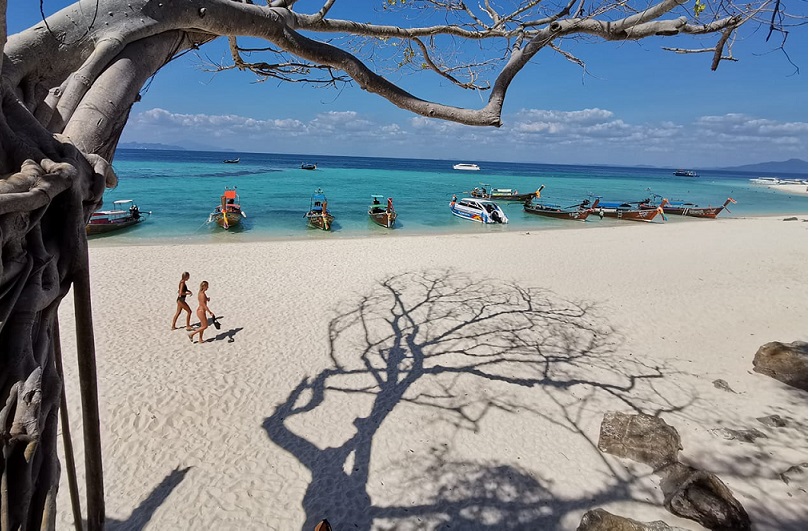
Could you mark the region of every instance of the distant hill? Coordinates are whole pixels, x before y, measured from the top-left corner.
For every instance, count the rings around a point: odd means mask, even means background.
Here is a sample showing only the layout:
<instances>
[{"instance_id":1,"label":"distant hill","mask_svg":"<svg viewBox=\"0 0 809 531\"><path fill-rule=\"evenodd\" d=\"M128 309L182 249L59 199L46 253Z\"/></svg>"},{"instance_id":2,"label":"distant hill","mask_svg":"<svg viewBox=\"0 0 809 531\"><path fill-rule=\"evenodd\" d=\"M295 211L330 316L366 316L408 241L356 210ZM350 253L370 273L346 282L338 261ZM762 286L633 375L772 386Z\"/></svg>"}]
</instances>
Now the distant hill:
<instances>
[{"instance_id":1,"label":"distant hill","mask_svg":"<svg viewBox=\"0 0 809 531\"><path fill-rule=\"evenodd\" d=\"M720 170L726 170L750 172L773 173L794 173L807 174L808 162L800 159L790 159L782 162L773 161L739 166L718 168Z\"/></svg>"},{"instance_id":2,"label":"distant hill","mask_svg":"<svg viewBox=\"0 0 809 531\"><path fill-rule=\"evenodd\" d=\"M119 143L118 148L129 149L138 149L161 150L186 150L185 148L177 146L161 144L162 143L151 143L129 142L125 142L123 143Z\"/></svg>"},{"instance_id":3,"label":"distant hill","mask_svg":"<svg viewBox=\"0 0 809 531\"><path fill-rule=\"evenodd\" d=\"M192 142L184 142L184 146L167 145L160 143L125 142L123 142L118 145L119 148L128 149L160 150L199 151L222 152L232 152L235 150L228 148L223 148L210 145Z\"/></svg>"}]
</instances>

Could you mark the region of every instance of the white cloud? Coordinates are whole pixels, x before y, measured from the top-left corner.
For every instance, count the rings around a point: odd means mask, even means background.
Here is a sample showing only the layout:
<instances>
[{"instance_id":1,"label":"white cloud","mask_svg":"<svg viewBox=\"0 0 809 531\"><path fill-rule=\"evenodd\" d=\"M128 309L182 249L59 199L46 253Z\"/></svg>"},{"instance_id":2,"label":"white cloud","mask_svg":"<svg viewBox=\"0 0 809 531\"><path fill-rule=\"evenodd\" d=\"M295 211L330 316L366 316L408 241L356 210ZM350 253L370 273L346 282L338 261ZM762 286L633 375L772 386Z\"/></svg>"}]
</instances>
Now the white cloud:
<instances>
[{"instance_id":1,"label":"white cloud","mask_svg":"<svg viewBox=\"0 0 809 531\"><path fill-rule=\"evenodd\" d=\"M591 108L578 110L524 109L503 117L504 126L500 128L473 127L419 116L406 118L400 122L384 122L358 111L349 110L323 112L307 121L291 118L259 119L235 115L180 114L157 108L133 115L122 141L159 142L177 145L184 140L238 150L427 158L596 164L600 163L674 165L687 160L691 166L721 166L805 156L807 147L807 124L803 122L782 122L735 113L718 116L701 116L687 123L668 121L655 123L629 120L608 109Z\"/></svg>"}]
</instances>

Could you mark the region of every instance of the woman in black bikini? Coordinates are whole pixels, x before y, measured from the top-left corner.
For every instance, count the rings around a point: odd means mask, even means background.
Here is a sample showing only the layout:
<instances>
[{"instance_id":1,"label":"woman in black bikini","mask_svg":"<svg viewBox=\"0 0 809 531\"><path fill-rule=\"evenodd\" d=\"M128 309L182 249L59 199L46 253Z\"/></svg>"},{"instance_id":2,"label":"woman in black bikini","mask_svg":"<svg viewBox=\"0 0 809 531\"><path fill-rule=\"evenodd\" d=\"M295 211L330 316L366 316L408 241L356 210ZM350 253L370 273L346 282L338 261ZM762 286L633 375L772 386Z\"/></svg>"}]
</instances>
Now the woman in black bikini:
<instances>
[{"instance_id":1,"label":"woman in black bikini","mask_svg":"<svg viewBox=\"0 0 809 531\"><path fill-rule=\"evenodd\" d=\"M191 310L185 300L187 295L193 294L187 287L186 282L190 279L190 275L187 271L182 274L181 280L178 287L177 308L172 321L172 330L176 330L176 321L183 310L187 312L186 321L186 330L190 331L194 329L190 326Z\"/></svg>"}]
</instances>

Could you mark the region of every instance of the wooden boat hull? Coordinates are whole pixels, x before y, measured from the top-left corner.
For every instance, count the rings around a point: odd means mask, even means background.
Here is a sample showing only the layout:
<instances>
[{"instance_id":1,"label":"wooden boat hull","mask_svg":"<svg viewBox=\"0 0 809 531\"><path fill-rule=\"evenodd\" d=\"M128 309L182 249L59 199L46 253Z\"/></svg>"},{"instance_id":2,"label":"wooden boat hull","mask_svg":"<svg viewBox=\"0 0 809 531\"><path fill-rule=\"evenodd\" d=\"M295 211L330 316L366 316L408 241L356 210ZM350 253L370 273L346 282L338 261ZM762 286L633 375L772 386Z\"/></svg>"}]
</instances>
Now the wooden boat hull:
<instances>
[{"instance_id":1,"label":"wooden boat hull","mask_svg":"<svg viewBox=\"0 0 809 531\"><path fill-rule=\"evenodd\" d=\"M242 218L241 212L229 212L225 215L221 213L214 213L211 217L213 222L219 226L226 229L232 228L240 223Z\"/></svg>"},{"instance_id":2,"label":"wooden boat hull","mask_svg":"<svg viewBox=\"0 0 809 531\"><path fill-rule=\"evenodd\" d=\"M650 222L655 219L658 214L662 213L662 209L655 207L655 209L626 209L604 208L599 208L598 213L604 217L633 221Z\"/></svg>"},{"instance_id":3,"label":"wooden boat hull","mask_svg":"<svg viewBox=\"0 0 809 531\"><path fill-rule=\"evenodd\" d=\"M668 214L702 218L715 219L722 210L726 210L728 205L736 201L729 197L722 206L714 207L700 207L694 203L672 204L666 204L663 208L664 213ZM642 203L641 208L649 210L659 208L656 206Z\"/></svg>"},{"instance_id":4,"label":"wooden boat hull","mask_svg":"<svg viewBox=\"0 0 809 531\"><path fill-rule=\"evenodd\" d=\"M369 211L368 214L370 219L376 224L386 228L393 228L397 217L396 211L388 212L385 211L381 212L373 212Z\"/></svg>"},{"instance_id":5,"label":"wooden boat hull","mask_svg":"<svg viewBox=\"0 0 809 531\"><path fill-rule=\"evenodd\" d=\"M307 223L309 227L327 231L331 230L332 225L334 220L334 216L328 213L324 215L319 212L310 212L306 214L307 219Z\"/></svg>"},{"instance_id":6,"label":"wooden boat hull","mask_svg":"<svg viewBox=\"0 0 809 531\"><path fill-rule=\"evenodd\" d=\"M556 208L544 205L538 205L526 203L524 206L524 211L528 213L559 219L585 221L589 215L595 211L592 208L575 210L569 209Z\"/></svg>"},{"instance_id":7,"label":"wooden boat hull","mask_svg":"<svg viewBox=\"0 0 809 531\"><path fill-rule=\"evenodd\" d=\"M144 220L146 218L142 217L138 219L130 218L122 220L109 221L100 222L91 220L91 222L86 225L86 235L97 235L115 231L134 226Z\"/></svg>"}]
</instances>

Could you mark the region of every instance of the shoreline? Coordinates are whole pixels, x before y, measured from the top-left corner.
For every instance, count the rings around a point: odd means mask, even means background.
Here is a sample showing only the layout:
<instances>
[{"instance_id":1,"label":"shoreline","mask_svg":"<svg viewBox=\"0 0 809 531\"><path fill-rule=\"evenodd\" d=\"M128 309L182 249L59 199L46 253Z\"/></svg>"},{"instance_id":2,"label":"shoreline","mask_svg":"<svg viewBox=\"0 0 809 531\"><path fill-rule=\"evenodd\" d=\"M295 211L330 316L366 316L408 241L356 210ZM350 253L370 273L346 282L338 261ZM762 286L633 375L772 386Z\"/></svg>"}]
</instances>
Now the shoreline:
<instances>
[{"instance_id":1,"label":"shoreline","mask_svg":"<svg viewBox=\"0 0 809 531\"><path fill-rule=\"evenodd\" d=\"M330 232L302 227L300 234L273 236L270 232L230 233L223 230L213 236L227 237L244 236L241 241L212 241L201 236L179 238L165 237L157 237L138 239L123 239L115 237L116 233L101 237L95 237L88 240L90 248L171 246L180 245L204 245L247 244L269 242L352 240L360 239L377 240L407 238L423 238L453 236L463 237L475 236L554 232L562 231L611 229L639 225L656 225L688 223L704 223L728 220L781 219L796 217L801 221L809 218L809 212L794 213L748 216L720 216L713 220L671 215L666 222L654 221L650 223L606 219L593 222L567 221L551 220L556 222L548 225L497 232L498 227L479 226L480 232L463 231L459 232L448 229L425 231L404 232L398 229L378 229L372 226L373 232L346 232L336 231ZM481 225L467 221L469 227Z\"/></svg>"},{"instance_id":2,"label":"shoreline","mask_svg":"<svg viewBox=\"0 0 809 531\"><path fill-rule=\"evenodd\" d=\"M91 246L90 255L108 522L128 527L312 530L314 520L327 517L338 530L362 527L415 529L508 527L518 521L536 529L575 529L585 511L598 507L641 521L661 521L693 531L703 527L667 512L652 468L598 451L600 421L608 411L656 413L681 434L681 461L717 474L745 508L758 531L806 529L805 478L786 483L778 475L806 459L807 394L751 370L754 353L768 341L807 341L807 224L781 215L659 224L627 223L567 229L433 236L344 238L141 246ZM181 271L191 272L190 289L209 280L210 305L223 327L207 330L205 344L191 344L181 330L169 331ZM59 310L70 419L80 419L75 356L74 317L69 293ZM73 522L63 473L56 518L59 529ZM755 429L766 435L750 443L725 438L727 430ZM757 419L776 413L788 422L782 429L765 426ZM733 392L715 385L722 379ZM80 456L81 437L73 437Z\"/></svg>"}]
</instances>

